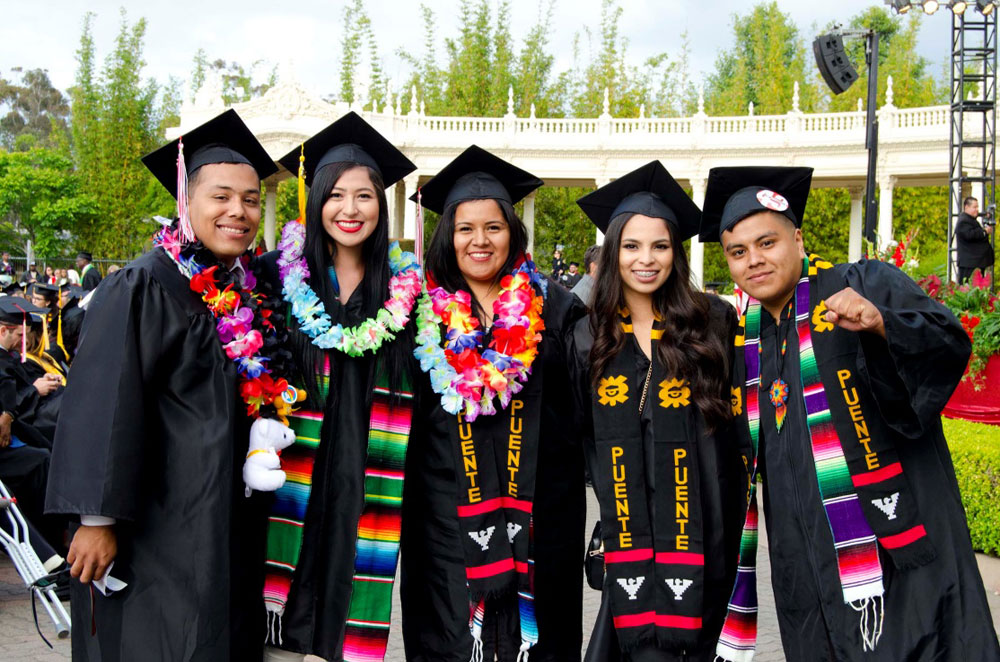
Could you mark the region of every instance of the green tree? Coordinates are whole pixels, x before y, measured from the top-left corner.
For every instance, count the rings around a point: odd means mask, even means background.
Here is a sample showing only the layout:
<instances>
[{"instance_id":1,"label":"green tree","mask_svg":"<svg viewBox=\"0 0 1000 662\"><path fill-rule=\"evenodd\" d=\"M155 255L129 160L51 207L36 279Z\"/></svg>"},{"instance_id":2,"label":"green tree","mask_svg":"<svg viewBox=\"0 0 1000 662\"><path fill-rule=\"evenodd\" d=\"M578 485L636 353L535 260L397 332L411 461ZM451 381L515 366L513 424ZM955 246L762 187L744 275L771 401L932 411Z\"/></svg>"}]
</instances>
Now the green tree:
<instances>
[{"instance_id":1,"label":"green tree","mask_svg":"<svg viewBox=\"0 0 1000 662\"><path fill-rule=\"evenodd\" d=\"M712 115L743 115L752 101L758 114L782 114L791 110L795 83L799 83L799 107L804 112L812 112L816 106L817 92L813 75L807 75L807 63L812 67L812 60L807 55L797 28L788 15L781 11L775 1L756 4L747 15L733 15L734 46L730 50L720 53L716 61L715 70L708 78L705 93L706 112Z\"/></svg>"},{"instance_id":2,"label":"green tree","mask_svg":"<svg viewBox=\"0 0 1000 662\"><path fill-rule=\"evenodd\" d=\"M0 144L9 149L15 148L18 139L25 135L33 138L30 142L52 146L65 144L69 112L69 104L63 93L53 87L46 71L41 69L23 70L16 66L11 72L19 74L20 80L14 83L0 78L0 108L5 108L7 112L0 119Z\"/></svg>"},{"instance_id":3,"label":"green tree","mask_svg":"<svg viewBox=\"0 0 1000 662\"><path fill-rule=\"evenodd\" d=\"M44 258L68 254L69 248L66 238L76 232L78 228L96 218L98 206L95 197L85 191L74 171L72 161L64 155L43 147L38 147L22 152L7 152L0 149L0 217L5 220L0 226L0 245L8 246L31 241L37 254Z\"/></svg>"},{"instance_id":4,"label":"green tree","mask_svg":"<svg viewBox=\"0 0 1000 662\"><path fill-rule=\"evenodd\" d=\"M78 65L76 84L71 91L72 111L73 155L82 184L96 199L98 212L89 222L78 225L75 237L79 246L102 256L127 259L139 251L155 227L146 221L154 210L150 209L152 178L138 159L162 141L160 130L163 113L157 102L159 88L154 81L143 81L143 42L147 22L141 18L131 25L123 9L119 32L99 74L96 68L95 46L92 35L93 14L87 13L77 57Z\"/></svg>"}]
</instances>

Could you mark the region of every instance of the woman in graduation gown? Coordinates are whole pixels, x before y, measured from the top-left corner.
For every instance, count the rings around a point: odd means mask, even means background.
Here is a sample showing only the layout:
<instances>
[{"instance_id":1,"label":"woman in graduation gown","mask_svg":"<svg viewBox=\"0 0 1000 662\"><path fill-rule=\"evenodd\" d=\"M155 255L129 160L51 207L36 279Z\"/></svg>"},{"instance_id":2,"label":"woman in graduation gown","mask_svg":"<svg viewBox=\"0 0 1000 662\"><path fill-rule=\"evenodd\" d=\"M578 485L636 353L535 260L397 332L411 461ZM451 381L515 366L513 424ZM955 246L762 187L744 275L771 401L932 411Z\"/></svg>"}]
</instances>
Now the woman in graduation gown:
<instances>
[{"instance_id":1,"label":"woman in graduation gown","mask_svg":"<svg viewBox=\"0 0 1000 662\"><path fill-rule=\"evenodd\" d=\"M288 481L276 493L267 533L267 572L264 591L268 620L266 660L301 659L308 653L330 660L382 660L387 642L399 538L399 508L412 406L413 336L409 316L422 288L422 276L414 256L390 242L385 190L416 167L356 114L350 112L280 160L287 169L310 177L308 200L299 200L305 223L286 223L272 278L280 278L288 311L289 347L306 400L289 419L298 440L281 454Z\"/></svg>"},{"instance_id":2,"label":"woman in graduation gown","mask_svg":"<svg viewBox=\"0 0 1000 662\"><path fill-rule=\"evenodd\" d=\"M402 568L403 634L408 661L467 662L470 658L514 662L523 650L533 660L578 660L581 646L583 529L585 512L582 459L572 440L573 401L566 387L565 333L585 312L580 301L539 273L527 254L527 233L512 205L543 183L540 179L472 145L420 190L422 205L442 215L426 252L427 294L419 306L416 354L427 377L420 380L422 411L409 456L404 504Z\"/></svg>"},{"instance_id":3,"label":"woman in graduation gown","mask_svg":"<svg viewBox=\"0 0 1000 662\"><path fill-rule=\"evenodd\" d=\"M579 205L605 234L592 314L574 325L570 360L580 409L585 412L582 439L600 509L605 568L601 607L586 654L586 661L662 662L713 659L736 569L742 515L746 501L746 475L731 429L728 352L736 327L735 309L721 299L695 291L689 284L689 269L682 242L697 232L701 212L657 160L578 200Z\"/></svg>"},{"instance_id":4,"label":"woman in graduation gown","mask_svg":"<svg viewBox=\"0 0 1000 662\"><path fill-rule=\"evenodd\" d=\"M81 516L67 559L82 581L72 582L73 660L195 662L261 659L262 641L249 626L249 618L258 614L262 560L255 555L254 535L263 536L263 516L254 515L260 504L244 497L240 469L247 451L250 426L247 401L240 394L248 382L242 360L260 361L259 352L248 353L238 344L269 337L262 307L256 305L248 250L260 218L260 180L276 171L273 161L232 109L182 136L143 158L143 162L175 197L182 179L180 219L158 233L154 248L114 274L93 295L59 415L46 500L46 511ZM210 300L209 292L223 292L249 314L223 338L219 326L237 321ZM85 582L102 578L107 555L113 556L112 576L128 585L108 596Z\"/></svg>"}]
</instances>

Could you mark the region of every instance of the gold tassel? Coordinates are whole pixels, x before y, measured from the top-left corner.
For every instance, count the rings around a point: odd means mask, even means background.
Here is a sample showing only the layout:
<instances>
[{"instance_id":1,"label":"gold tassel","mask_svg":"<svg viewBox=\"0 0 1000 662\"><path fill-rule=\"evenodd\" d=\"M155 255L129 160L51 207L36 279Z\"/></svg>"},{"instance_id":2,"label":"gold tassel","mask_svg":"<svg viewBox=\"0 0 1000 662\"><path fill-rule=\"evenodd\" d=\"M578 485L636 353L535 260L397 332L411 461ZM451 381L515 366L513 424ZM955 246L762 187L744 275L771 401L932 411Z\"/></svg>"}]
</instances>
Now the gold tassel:
<instances>
[{"instance_id":1,"label":"gold tassel","mask_svg":"<svg viewBox=\"0 0 1000 662\"><path fill-rule=\"evenodd\" d=\"M299 216L298 221L305 225L306 203L304 153L304 143L302 143L300 151L298 175L297 180L297 191Z\"/></svg>"}]
</instances>

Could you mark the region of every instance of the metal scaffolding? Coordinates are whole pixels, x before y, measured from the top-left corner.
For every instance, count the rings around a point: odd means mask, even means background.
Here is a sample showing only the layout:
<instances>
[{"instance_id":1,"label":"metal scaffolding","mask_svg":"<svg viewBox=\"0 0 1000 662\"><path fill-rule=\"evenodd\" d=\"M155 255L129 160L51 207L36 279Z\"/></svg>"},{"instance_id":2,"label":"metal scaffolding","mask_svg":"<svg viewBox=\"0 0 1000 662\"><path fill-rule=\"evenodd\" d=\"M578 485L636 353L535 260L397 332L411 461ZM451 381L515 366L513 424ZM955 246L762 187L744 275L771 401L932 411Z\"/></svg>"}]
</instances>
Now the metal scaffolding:
<instances>
[{"instance_id":1,"label":"metal scaffolding","mask_svg":"<svg viewBox=\"0 0 1000 662\"><path fill-rule=\"evenodd\" d=\"M957 275L956 247L954 241L954 229L959 215L963 209L963 198L970 194L978 198L983 212L995 206L996 165L995 161L996 135L997 12L992 12L985 16L977 12L952 15L951 86L950 185L948 235L948 281L955 280Z\"/></svg>"}]
</instances>

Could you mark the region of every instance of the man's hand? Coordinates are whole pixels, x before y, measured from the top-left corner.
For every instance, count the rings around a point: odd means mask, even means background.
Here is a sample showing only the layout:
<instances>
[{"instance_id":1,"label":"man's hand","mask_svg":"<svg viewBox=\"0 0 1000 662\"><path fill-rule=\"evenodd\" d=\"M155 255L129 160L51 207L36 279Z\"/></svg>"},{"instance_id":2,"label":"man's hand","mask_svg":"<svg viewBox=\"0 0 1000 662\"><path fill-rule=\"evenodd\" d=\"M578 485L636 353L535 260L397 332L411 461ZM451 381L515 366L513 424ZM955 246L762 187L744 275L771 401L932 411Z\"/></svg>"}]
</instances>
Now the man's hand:
<instances>
[{"instance_id":1,"label":"man's hand","mask_svg":"<svg viewBox=\"0 0 1000 662\"><path fill-rule=\"evenodd\" d=\"M0 448L8 447L11 440L11 431L13 419L8 412L3 412L0 416Z\"/></svg>"},{"instance_id":2,"label":"man's hand","mask_svg":"<svg viewBox=\"0 0 1000 662\"><path fill-rule=\"evenodd\" d=\"M100 579L104 575L117 553L117 541L113 526L80 526L73 538L66 560L71 566L70 573L72 577L77 578L84 584L90 583L94 579Z\"/></svg>"},{"instance_id":3,"label":"man's hand","mask_svg":"<svg viewBox=\"0 0 1000 662\"><path fill-rule=\"evenodd\" d=\"M61 385L61 381L57 375L47 374L34 381L33 385L42 397L49 395Z\"/></svg>"},{"instance_id":4,"label":"man's hand","mask_svg":"<svg viewBox=\"0 0 1000 662\"><path fill-rule=\"evenodd\" d=\"M880 312L874 305L851 288L847 287L833 295L826 300L827 311L824 316L826 320L850 331L865 331L873 333L885 338L884 321Z\"/></svg>"}]
</instances>

